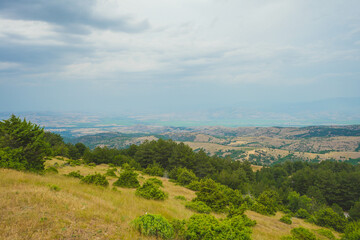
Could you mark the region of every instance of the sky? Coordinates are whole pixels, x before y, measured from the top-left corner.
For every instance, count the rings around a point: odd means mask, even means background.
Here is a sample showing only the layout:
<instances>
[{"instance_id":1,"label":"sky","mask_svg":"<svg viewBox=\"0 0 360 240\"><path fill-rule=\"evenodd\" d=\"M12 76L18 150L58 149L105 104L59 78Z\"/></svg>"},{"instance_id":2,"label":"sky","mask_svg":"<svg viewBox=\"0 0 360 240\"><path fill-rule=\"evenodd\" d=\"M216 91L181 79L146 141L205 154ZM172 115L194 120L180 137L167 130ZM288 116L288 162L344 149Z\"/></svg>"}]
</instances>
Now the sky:
<instances>
[{"instance_id":1,"label":"sky","mask_svg":"<svg viewBox=\"0 0 360 240\"><path fill-rule=\"evenodd\" d=\"M289 103L308 102L336 98L360 98L360 1L356 0L203 0L56 0L0 0L0 111L74 111L130 113L134 114L196 111L206 109L248 105L252 103L263 104L284 102Z\"/></svg>"}]
</instances>

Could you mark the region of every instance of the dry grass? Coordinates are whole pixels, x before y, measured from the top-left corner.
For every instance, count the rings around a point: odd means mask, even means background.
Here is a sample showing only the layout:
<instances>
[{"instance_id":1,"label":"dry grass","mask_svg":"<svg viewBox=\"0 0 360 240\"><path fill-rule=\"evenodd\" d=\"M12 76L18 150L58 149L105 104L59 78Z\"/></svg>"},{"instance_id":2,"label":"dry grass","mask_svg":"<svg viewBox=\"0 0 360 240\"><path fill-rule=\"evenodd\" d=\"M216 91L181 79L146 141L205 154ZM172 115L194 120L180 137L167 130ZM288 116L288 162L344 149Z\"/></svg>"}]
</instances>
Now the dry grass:
<instances>
[{"instance_id":1,"label":"dry grass","mask_svg":"<svg viewBox=\"0 0 360 240\"><path fill-rule=\"evenodd\" d=\"M0 230L0 239L8 240L27 239L154 239L141 236L131 228L131 221L137 217L146 213L160 214L169 219L187 219L194 213L183 206L186 202L175 199L175 196L184 196L188 201L195 197L195 192L177 185L161 177L164 186L163 190L169 194L169 198L164 201L147 200L135 196L135 189L116 188L116 191L112 190L111 184L115 181L116 177L107 177L111 186L107 188L83 184L77 179L63 176L63 174L79 170L82 175L98 172L103 174L108 169L108 165L103 164L95 167L81 166L72 167L68 166L59 168L59 174L42 176L34 174L5 169L0 169ZM279 222L280 215L269 217L248 211L247 215L251 218L257 220L257 224L253 229L253 239L278 239L283 235L289 234L291 229L300 225L310 229L318 229L319 227L306 223L299 219L294 219L291 226ZM45 162L48 167L56 162L60 165L65 161L55 159ZM141 183L151 176L146 175L139 175ZM60 191L50 190L53 185L59 186ZM224 218L225 214L217 214L216 217Z\"/></svg>"},{"instance_id":2,"label":"dry grass","mask_svg":"<svg viewBox=\"0 0 360 240\"><path fill-rule=\"evenodd\" d=\"M111 187L105 188L80 183L79 179L65 177L61 175L78 169L84 175L94 172L104 172L107 165L101 165L93 168L82 166L60 168L58 175L47 175L43 176L4 169L0 169L0 229L0 239L106 239L137 239L141 236L131 228L130 222L137 217L146 213L160 214L169 219L174 218L187 219L194 213L184 207L184 202L173 197L183 194L189 201L195 196L193 191L183 188L163 179L164 189L169 195L168 199L164 201L147 200L134 196L135 189L127 189L119 188L115 192ZM50 189L51 184L60 187L61 191L54 191ZM110 183L114 182L115 178L108 177Z\"/></svg>"},{"instance_id":3,"label":"dry grass","mask_svg":"<svg viewBox=\"0 0 360 240\"><path fill-rule=\"evenodd\" d=\"M316 234L317 238L323 239L321 235L317 234L314 230L321 229L322 227L317 226L313 224L308 223L301 219L296 218L292 218L292 224L290 225L283 223L279 221L283 214L279 212L274 216L265 216L255 212L251 211L246 211L246 215L253 220L256 220L257 224L253 227L253 231L252 238L255 240L273 240L280 239L282 236L289 235L292 228L301 227L307 228ZM334 235L338 238L340 237L339 233L333 231Z\"/></svg>"}]
</instances>

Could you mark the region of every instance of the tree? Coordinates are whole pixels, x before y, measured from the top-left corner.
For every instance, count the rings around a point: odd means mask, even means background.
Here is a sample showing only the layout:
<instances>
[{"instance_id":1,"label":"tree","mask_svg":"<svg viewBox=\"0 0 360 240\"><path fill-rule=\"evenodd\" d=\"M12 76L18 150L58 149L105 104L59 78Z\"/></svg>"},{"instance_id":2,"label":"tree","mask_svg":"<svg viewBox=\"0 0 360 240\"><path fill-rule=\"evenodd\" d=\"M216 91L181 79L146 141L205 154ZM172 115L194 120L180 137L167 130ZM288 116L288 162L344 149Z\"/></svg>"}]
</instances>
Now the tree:
<instances>
[{"instance_id":1,"label":"tree","mask_svg":"<svg viewBox=\"0 0 360 240\"><path fill-rule=\"evenodd\" d=\"M49 146L44 137L44 131L41 127L26 120L22 120L14 115L12 115L9 119L0 122L0 167L11 168L19 170L40 171L44 169L44 161L43 159Z\"/></svg>"}]
</instances>

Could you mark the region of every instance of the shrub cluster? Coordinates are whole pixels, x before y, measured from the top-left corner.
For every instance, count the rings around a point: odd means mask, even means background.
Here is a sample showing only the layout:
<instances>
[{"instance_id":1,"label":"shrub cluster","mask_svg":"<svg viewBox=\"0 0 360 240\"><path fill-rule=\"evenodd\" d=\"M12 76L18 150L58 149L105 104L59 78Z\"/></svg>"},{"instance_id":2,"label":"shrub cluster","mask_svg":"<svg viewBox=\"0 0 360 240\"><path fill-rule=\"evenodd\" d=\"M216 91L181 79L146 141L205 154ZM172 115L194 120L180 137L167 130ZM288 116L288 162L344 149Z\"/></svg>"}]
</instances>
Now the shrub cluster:
<instances>
[{"instance_id":1,"label":"shrub cluster","mask_svg":"<svg viewBox=\"0 0 360 240\"><path fill-rule=\"evenodd\" d=\"M159 187L163 187L163 182L160 180L156 178L150 178L146 180L150 182L151 182L159 186Z\"/></svg>"},{"instance_id":2,"label":"shrub cluster","mask_svg":"<svg viewBox=\"0 0 360 240\"><path fill-rule=\"evenodd\" d=\"M140 184L137 178L138 174L135 172L130 168L125 168L123 172L120 175L117 181L114 182L113 185L116 186L127 188L136 188L140 186Z\"/></svg>"},{"instance_id":3,"label":"shrub cluster","mask_svg":"<svg viewBox=\"0 0 360 240\"><path fill-rule=\"evenodd\" d=\"M160 215L150 214L146 214L137 218L132 222L135 229L136 229L142 234L146 236L152 236L159 237L165 239L170 239L174 236L174 231L172 226L165 218Z\"/></svg>"},{"instance_id":4,"label":"shrub cluster","mask_svg":"<svg viewBox=\"0 0 360 240\"><path fill-rule=\"evenodd\" d=\"M211 212L211 208L204 203L205 202L199 201L194 201L186 203L185 207L199 213L209 213Z\"/></svg>"},{"instance_id":5,"label":"shrub cluster","mask_svg":"<svg viewBox=\"0 0 360 240\"><path fill-rule=\"evenodd\" d=\"M94 173L96 174L91 174L86 176L82 178L81 182L89 184L92 184L106 187L107 185L108 187L109 183L106 178L106 177L98 173Z\"/></svg>"},{"instance_id":6,"label":"shrub cluster","mask_svg":"<svg viewBox=\"0 0 360 240\"><path fill-rule=\"evenodd\" d=\"M135 193L138 196L140 196L146 199L163 200L164 200L167 198L167 194L161 190L157 184L155 184L151 181L147 181L140 187L138 187Z\"/></svg>"},{"instance_id":7,"label":"shrub cluster","mask_svg":"<svg viewBox=\"0 0 360 240\"><path fill-rule=\"evenodd\" d=\"M79 173L81 172L79 171L75 171L77 172L73 171L67 174L65 174L65 176L70 177L77 178L81 179L85 177Z\"/></svg>"},{"instance_id":8,"label":"shrub cluster","mask_svg":"<svg viewBox=\"0 0 360 240\"><path fill-rule=\"evenodd\" d=\"M160 177L164 176L164 170L158 163L154 163L150 165L149 164L147 168L143 170L143 172L149 175L154 176L160 176Z\"/></svg>"},{"instance_id":9,"label":"shrub cluster","mask_svg":"<svg viewBox=\"0 0 360 240\"><path fill-rule=\"evenodd\" d=\"M289 215L284 215L281 219L280 217L280 221L284 223L289 224L289 225L292 224L291 216Z\"/></svg>"}]
</instances>

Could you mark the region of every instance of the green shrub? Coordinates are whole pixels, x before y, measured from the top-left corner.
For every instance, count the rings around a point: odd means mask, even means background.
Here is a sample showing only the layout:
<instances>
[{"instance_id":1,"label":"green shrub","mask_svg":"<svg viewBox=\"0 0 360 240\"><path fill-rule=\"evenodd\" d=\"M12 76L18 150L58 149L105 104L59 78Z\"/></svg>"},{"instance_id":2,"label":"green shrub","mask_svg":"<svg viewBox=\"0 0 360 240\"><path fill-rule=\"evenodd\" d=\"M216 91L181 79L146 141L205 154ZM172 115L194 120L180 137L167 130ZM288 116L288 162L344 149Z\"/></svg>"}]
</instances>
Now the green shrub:
<instances>
[{"instance_id":1,"label":"green shrub","mask_svg":"<svg viewBox=\"0 0 360 240\"><path fill-rule=\"evenodd\" d=\"M255 224L255 222L250 220L244 215L238 215L232 218L221 221L217 220L214 216L207 214L194 214L189 220L187 225L187 229L185 235L187 240L195 240L202 239L206 240L219 239L219 240L226 239L237 239L250 240L251 228L249 228Z\"/></svg>"},{"instance_id":2,"label":"green shrub","mask_svg":"<svg viewBox=\"0 0 360 240\"><path fill-rule=\"evenodd\" d=\"M317 233L331 240L335 240L336 239L333 233L328 229L320 229L316 230Z\"/></svg>"},{"instance_id":3,"label":"green shrub","mask_svg":"<svg viewBox=\"0 0 360 240\"><path fill-rule=\"evenodd\" d=\"M211 208L204 203L205 202L199 201L192 201L194 202L190 202L186 203L185 207L199 213L209 213L211 212Z\"/></svg>"},{"instance_id":4,"label":"green shrub","mask_svg":"<svg viewBox=\"0 0 360 240\"><path fill-rule=\"evenodd\" d=\"M44 170L44 157L49 148L48 143L45 141L43 128L26 120L22 120L14 115L13 115L7 120L0 121L0 167L5 168L12 168L18 170L25 170L37 172L40 172Z\"/></svg>"},{"instance_id":5,"label":"green shrub","mask_svg":"<svg viewBox=\"0 0 360 240\"><path fill-rule=\"evenodd\" d=\"M324 208L326 209L322 209L315 213L315 223L320 226L333 228L334 229L340 232L344 232L345 226L347 222L347 220L336 213L330 208Z\"/></svg>"},{"instance_id":6,"label":"green shrub","mask_svg":"<svg viewBox=\"0 0 360 240\"><path fill-rule=\"evenodd\" d=\"M269 214L266 207L262 204L255 201L250 208L251 210L264 215L269 215Z\"/></svg>"},{"instance_id":7,"label":"green shrub","mask_svg":"<svg viewBox=\"0 0 360 240\"><path fill-rule=\"evenodd\" d=\"M140 196L146 199L163 200L164 200L167 198L167 194L160 189L158 185L155 184L150 181L146 181L141 187L138 187L135 193L138 196Z\"/></svg>"},{"instance_id":8,"label":"green shrub","mask_svg":"<svg viewBox=\"0 0 360 240\"><path fill-rule=\"evenodd\" d=\"M49 185L50 190L55 191L59 191L62 189L56 185Z\"/></svg>"},{"instance_id":9,"label":"green shrub","mask_svg":"<svg viewBox=\"0 0 360 240\"><path fill-rule=\"evenodd\" d=\"M170 221L171 226L172 225L174 232L174 239L179 240L185 240L186 228L186 222L187 221L183 220L174 219Z\"/></svg>"},{"instance_id":10,"label":"green shrub","mask_svg":"<svg viewBox=\"0 0 360 240\"><path fill-rule=\"evenodd\" d=\"M189 184L194 181L197 181L198 179L194 173L192 171L185 168L181 168L179 172L178 171L177 181L180 185L185 186Z\"/></svg>"},{"instance_id":11,"label":"green shrub","mask_svg":"<svg viewBox=\"0 0 360 240\"><path fill-rule=\"evenodd\" d=\"M90 163L88 163L87 166L92 167L96 167L96 164L92 162Z\"/></svg>"},{"instance_id":12,"label":"green shrub","mask_svg":"<svg viewBox=\"0 0 360 240\"><path fill-rule=\"evenodd\" d=\"M55 167L51 166L47 168L46 167L45 172L47 174L58 174L58 171Z\"/></svg>"},{"instance_id":13,"label":"green shrub","mask_svg":"<svg viewBox=\"0 0 360 240\"><path fill-rule=\"evenodd\" d=\"M216 212L223 212L226 210L227 204L227 200L225 195L221 188L220 184L211 179L205 179L200 181L200 190L196 192L197 198L196 196L195 201L201 201L203 202L213 210Z\"/></svg>"},{"instance_id":14,"label":"green shrub","mask_svg":"<svg viewBox=\"0 0 360 240\"><path fill-rule=\"evenodd\" d=\"M350 214L351 219L357 221L355 220L360 220L360 202L355 202L355 203L351 208L349 211L349 216Z\"/></svg>"},{"instance_id":15,"label":"green shrub","mask_svg":"<svg viewBox=\"0 0 360 240\"><path fill-rule=\"evenodd\" d=\"M82 163L82 161L78 159L76 160L70 159L66 161L68 162L67 163L71 166L80 166ZM88 164L89 166L91 165L89 164ZM95 163L90 163L93 164ZM95 164L94 166L96 166Z\"/></svg>"},{"instance_id":16,"label":"green shrub","mask_svg":"<svg viewBox=\"0 0 360 240\"><path fill-rule=\"evenodd\" d=\"M80 173L79 169L78 171L75 172L75 171L70 172L69 174L65 174L65 176L70 177L82 179L84 176L80 174Z\"/></svg>"},{"instance_id":17,"label":"green shrub","mask_svg":"<svg viewBox=\"0 0 360 240\"><path fill-rule=\"evenodd\" d=\"M342 240L359 240L360 238L360 221L356 221L358 222L352 222L348 224L347 225L344 232L344 236L343 236Z\"/></svg>"},{"instance_id":18,"label":"green shrub","mask_svg":"<svg viewBox=\"0 0 360 240\"><path fill-rule=\"evenodd\" d=\"M165 239L170 239L174 236L174 232L173 228L169 222L163 217L160 215L147 214L137 218L132 222L135 229L139 231L142 235L159 237Z\"/></svg>"},{"instance_id":19,"label":"green shrub","mask_svg":"<svg viewBox=\"0 0 360 240\"><path fill-rule=\"evenodd\" d=\"M175 196L174 198L178 200L186 201L187 199L183 196Z\"/></svg>"},{"instance_id":20,"label":"green shrub","mask_svg":"<svg viewBox=\"0 0 360 240\"><path fill-rule=\"evenodd\" d=\"M116 177L117 177L115 173L117 170L116 168L111 168L107 169L107 171L105 175L107 176Z\"/></svg>"},{"instance_id":21,"label":"green shrub","mask_svg":"<svg viewBox=\"0 0 360 240\"><path fill-rule=\"evenodd\" d=\"M291 230L291 233L294 239L299 240L316 240L316 238L315 234L309 231L309 230L302 227L298 227Z\"/></svg>"},{"instance_id":22,"label":"green shrub","mask_svg":"<svg viewBox=\"0 0 360 240\"><path fill-rule=\"evenodd\" d=\"M284 223L289 224L289 225L292 224L291 216L287 215L284 215L281 219L280 217L280 221Z\"/></svg>"},{"instance_id":23,"label":"green shrub","mask_svg":"<svg viewBox=\"0 0 360 240\"><path fill-rule=\"evenodd\" d=\"M163 187L163 182L160 180L156 178L150 178L146 180L149 181L161 187Z\"/></svg>"},{"instance_id":24,"label":"green shrub","mask_svg":"<svg viewBox=\"0 0 360 240\"><path fill-rule=\"evenodd\" d=\"M107 185L108 187L109 183L106 178L106 177L98 173L96 173L94 174L88 175L82 178L81 182L89 184L92 184L106 187Z\"/></svg>"},{"instance_id":25,"label":"green shrub","mask_svg":"<svg viewBox=\"0 0 360 240\"><path fill-rule=\"evenodd\" d=\"M260 210L259 214L260 213L268 215L275 215L276 212L279 204L280 198L278 193L272 190L267 190L260 194L260 196L256 199L257 203L262 204L256 207ZM261 206L262 205L265 207L265 209Z\"/></svg>"},{"instance_id":26,"label":"green shrub","mask_svg":"<svg viewBox=\"0 0 360 240\"><path fill-rule=\"evenodd\" d=\"M126 168L120 175L117 181L114 182L113 185L116 186L127 188L136 188L140 186L140 184L137 178L138 174L131 169L130 168Z\"/></svg>"},{"instance_id":27,"label":"green shrub","mask_svg":"<svg viewBox=\"0 0 360 240\"><path fill-rule=\"evenodd\" d=\"M160 176L160 177L164 176L164 170L158 163L154 163L150 165L149 165L143 172L149 175L154 176Z\"/></svg>"},{"instance_id":28,"label":"green shrub","mask_svg":"<svg viewBox=\"0 0 360 240\"><path fill-rule=\"evenodd\" d=\"M305 219L309 219L311 215L309 214L307 210L300 208L295 214L296 217L298 218Z\"/></svg>"},{"instance_id":29,"label":"green shrub","mask_svg":"<svg viewBox=\"0 0 360 240\"><path fill-rule=\"evenodd\" d=\"M191 190L195 191L199 191L200 189L200 185L201 187L200 181L193 181L189 183L186 187Z\"/></svg>"}]
</instances>

